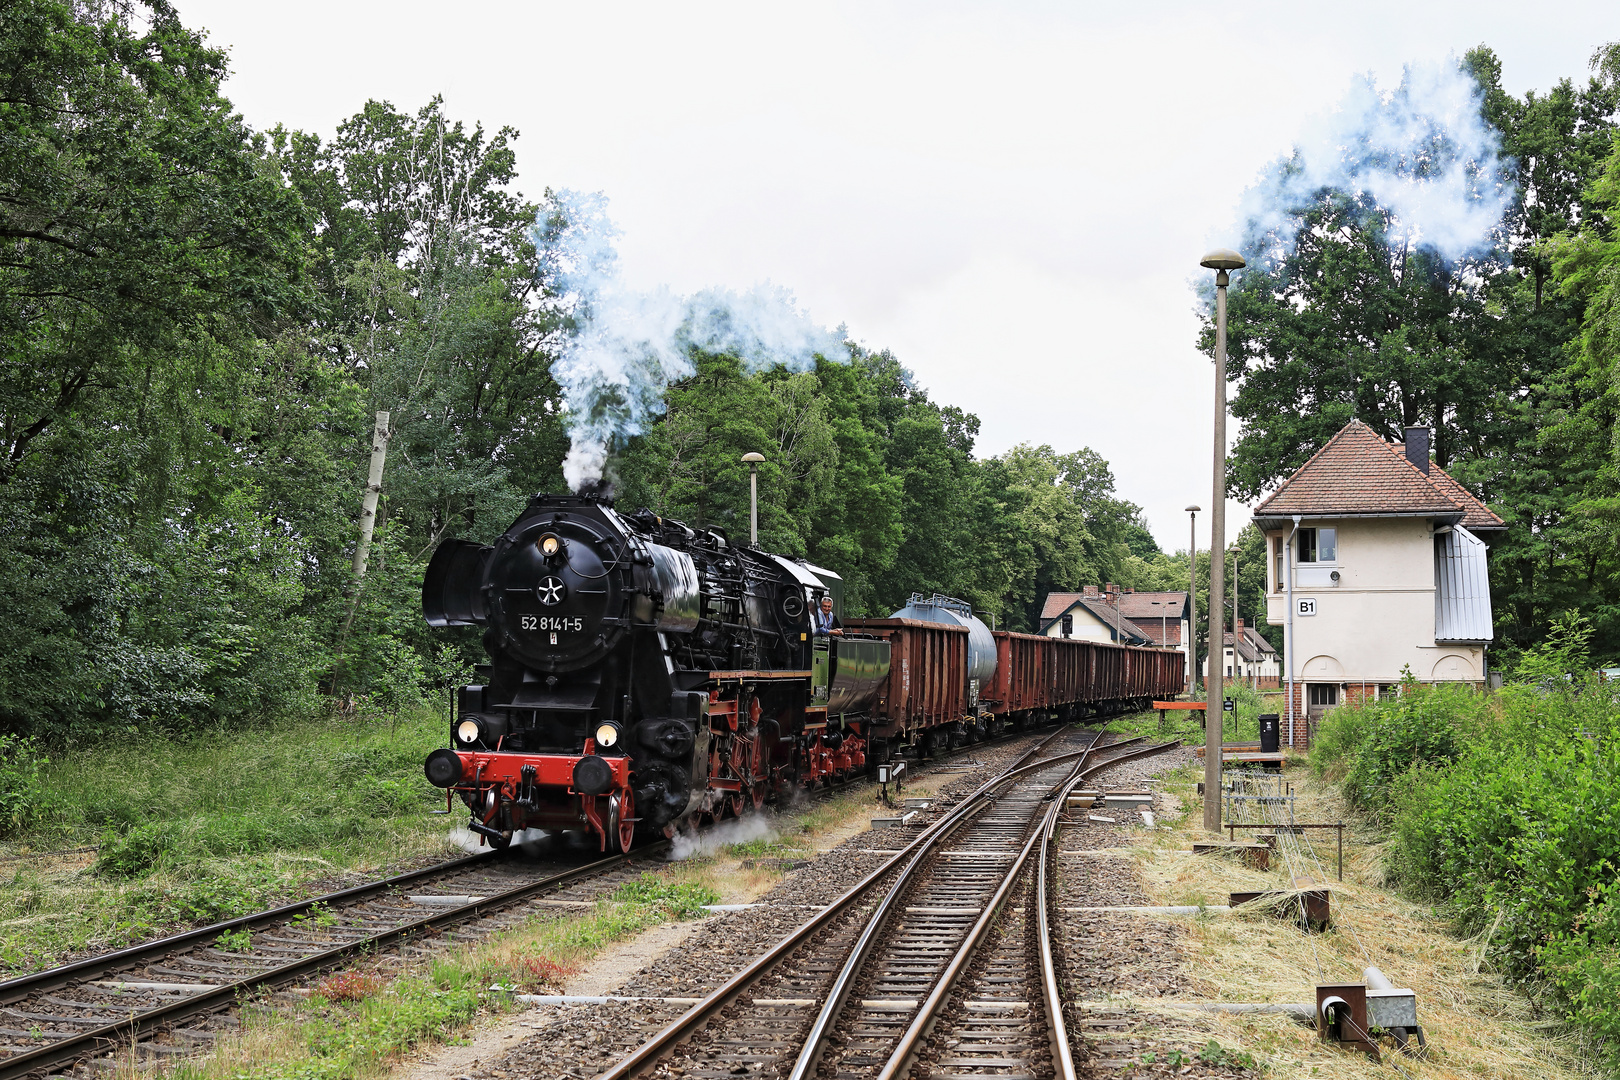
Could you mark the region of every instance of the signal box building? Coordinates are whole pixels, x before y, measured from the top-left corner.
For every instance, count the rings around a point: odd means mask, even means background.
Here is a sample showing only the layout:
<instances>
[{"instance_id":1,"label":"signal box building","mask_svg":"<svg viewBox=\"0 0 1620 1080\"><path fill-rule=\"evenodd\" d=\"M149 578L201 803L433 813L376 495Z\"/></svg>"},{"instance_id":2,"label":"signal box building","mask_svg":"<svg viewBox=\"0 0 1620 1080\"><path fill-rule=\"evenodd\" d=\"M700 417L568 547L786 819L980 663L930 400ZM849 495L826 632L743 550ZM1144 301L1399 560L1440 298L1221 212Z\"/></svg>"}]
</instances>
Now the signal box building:
<instances>
[{"instance_id":1,"label":"signal box building","mask_svg":"<svg viewBox=\"0 0 1620 1080\"><path fill-rule=\"evenodd\" d=\"M1487 676L1486 650L1493 637L1487 540L1505 529L1503 521L1430 459L1428 428L1407 428L1404 445L1387 443L1364 423L1353 420L1254 510L1255 522L1268 538L1267 622L1286 627L1283 678L1285 690L1283 743L1304 746L1317 718L1336 704L1392 692L1406 668L1420 681L1457 681L1483 685Z\"/></svg>"}]
</instances>

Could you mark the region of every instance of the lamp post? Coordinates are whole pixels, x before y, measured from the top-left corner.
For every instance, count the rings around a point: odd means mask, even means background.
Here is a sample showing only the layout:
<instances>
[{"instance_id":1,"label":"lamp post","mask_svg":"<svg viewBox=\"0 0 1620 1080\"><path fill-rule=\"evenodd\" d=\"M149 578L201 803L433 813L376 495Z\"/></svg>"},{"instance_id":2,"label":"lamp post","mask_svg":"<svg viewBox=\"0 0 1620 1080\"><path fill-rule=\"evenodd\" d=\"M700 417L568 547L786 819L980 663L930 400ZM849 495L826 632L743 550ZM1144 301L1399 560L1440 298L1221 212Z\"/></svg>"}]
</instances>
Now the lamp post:
<instances>
[{"instance_id":1,"label":"lamp post","mask_svg":"<svg viewBox=\"0 0 1620 1080\"><path fill-rule=\"evenodd\" d=\"M750 471L750 544L753 548L758 546L757 512L757 476L759 464L765 461L764 455L755 452L744 454L741 460L749 465Z\"/></svg>"},{"instance_id":2,"label":"lamp post","mask_svg":"<svg viewBox=\"0 0 1620 1080\"><path fill-rule=\"evenodd\" d=\"M1225 610L1225 547L1224 526L1226 429L1226 292L1229 282L1229 271L1245 267L1245 260L1233 250L1218 249L1204 256L1199 265L1216 271L1216 313L1215 384L1211 537L1211 590L1209 648L1211 676L1218 670L1217 657L1223 657ZM1223 679L1206 677L1206 743L1204 825L1207 831L1221 832L1221 772Z\"/></svg>"},{"instance_id":3,"label":"lamp post","mask_svg":"<svg viewBox=\"0 0 1620 1080\"><path fill-rule=\"evenodd\" d=\"M1196 514L1201 508L1195 505L1185 508L1190 516L1189 570L1190 579L1187 615L1188 621L1188 631L1185 643L1187 651L1187 694L1190 700L1194 694L1196 679Z\"/></svg>"}]
</instances>

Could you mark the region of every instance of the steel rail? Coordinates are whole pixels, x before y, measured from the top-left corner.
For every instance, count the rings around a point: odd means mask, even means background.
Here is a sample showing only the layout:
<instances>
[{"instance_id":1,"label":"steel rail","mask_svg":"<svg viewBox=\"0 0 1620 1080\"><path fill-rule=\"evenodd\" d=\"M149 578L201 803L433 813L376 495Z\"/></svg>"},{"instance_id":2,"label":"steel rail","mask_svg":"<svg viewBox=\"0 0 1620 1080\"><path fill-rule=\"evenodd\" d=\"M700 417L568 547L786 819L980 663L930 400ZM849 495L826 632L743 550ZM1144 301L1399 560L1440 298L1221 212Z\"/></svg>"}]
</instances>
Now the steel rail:
<instances>
[{"instance_id":1,"label":"steel rail","mask_svg":"<svg viewBox=\"0 0 1620 1080\"><path fill-rule=\"evenodd\" d=\"M806 1080L815 1070L824 1052L828 1037L876 943L906 888L934 847L989 804L994 790L1026 773L1076 759L1081 762L1094 751L1101 736L1100 731L1084 750L1015 766L981 787L969 800L965 800L937 824L929 843L921 845L889 889L869 919L856 945L852 948L825 999L789 1075L789 1080ZM992 912L1011 886L1008 878L986 909L986 913ZM1027 843L1015 863L1021 868L1031 846ZM982 916L975 929L988 924Z\"/></svg>"},{"instance_id":2,"label":"steel rail","mask_svg":"<svg viewBox=\"0 0 1620 1080\"><path fill-rule=\"evenodd\" d=\"M759 979L841 914L849 910L896 867L926 844L930 845L948 829L954 829L965 808L976 807L988 792L1019 770L1039 768L1089 753L1091 749L1029 764L1027 762L1071 728L1065 723L1018 759L1010 769L982 785L943 817L923 830L917 837L815 915L785 937L623 1059L596 1076L595 1080L627 1080L644 1072L743 995Z\"/></svg>"},{"instance_id":3,"label":"steel rail","mask_svg":"<svg viewBox=\"0 0 1620 1080\"><path fill-rule=\"evenodd\" d=\"M1040 942L1043 977L1043 996L1054 1041L1062 1034L1061 1054L1054 1048L1054 1062L1064 1069L1056 1074L1059 1080L1074 1080L1076 1075L1061 1012L1045 911L1047 860L1050 839L1068 793L1081 782L1121 763L1161 753L1182 744L1175 742L1152 746L1086 767L1083 757L1070 775L1054 787L1055 794L1041 822L1033 829L999 888L955 953L878 1075L876 1080L895 1080L907 1071L919 1046L933 1026L948 995L986 935L1017 880L1037 840L1043 845L1037 871L1037 936ZM1138 739L1095 749L1106 750L1143 740Z\"/></svg>"},{"instance_id":4,"label":"steel rail","mask_svg":"<svg viewBox=\"0 0 1620 1080\"><path fill-rule=\"evenodd\" d=\"M51 989L201 943L224 932L245 928L251 929L309 912L318 905L331 905L365 898L429 878L493 862L501 857L502 852L483 852L268 910L214 924L0 982L0 1004L7 1004L33 993Z\"/></svg>"},{"instance_id":5,"label":"steel rail","mask_svg":"<svg viewBox=\"0 0 1620 1080\"><path fill-rule=\"evenodd\" d=\"M0 981L0 1005L10 1004L31 994L49 990L204 942L224 932L255 928L308 913L318 906L330 906L362 899L436 877L478 867L511 856L510 852L489 850L259 912L219 922L40 971ZM946 752L941 758L957 757L974 748L997 745L1030 733L1020 732ZM827 797L859 782L854 778L812 794L817 798ZM632 855L650 854L660 849L659 843L633 849ZM1048 744L1055 734L1039 745Z\"/></svg>"},{"instance_id":6,"label":"steel rail","mask_svg":"<svg viewBox=\"0 0 1620 1080\"><path fill-rule=\"evenodd\" d=\"M1051 856L1060 818L1069 794L1090 773L1081 773L1066 783L1049 809L1043 832L1042 848L1037 870L1035 906L1044 1002L1048 1018L1048 1031L1052 1042L1057 1080L1075 1080L1077 1073L1063 1010L1062 994L1052 942L1049 885L1056 865ZM1106 763L1093 772L1124 761L1154 756L1181 745L1178 741L1145 748Z\"/></svg>"},{"instance_id":7,"label":"steel rail","mask_svg":"<svg viewBox=\"0 0 1620 1080\"><path fill-rule=\"evenodd\" d=\"M71 1062L102 1052L164 1024L231 1005L246 991L283 984L322 970L355 953L443 928L513 904L537 893L598 873L660 848L657 844L629 853L622 853L512 888L500 893L304 957L289 963L179 999L25 1053L0 1059L0 1080L16 1080L38 1070ZM122 958L118 966L176 951L176 943L188 947L199 938L232 926L249 925L309 909L314 904L336 897L352 899L453 867L460 868L492 857L485 854L332 894L324 897L214 926L6 983L7 987L35 979L33 990L46 989L105 973L116 958ZM44 976L60 976L72 969L73 977L43 981Z\"/></svg>"}]
</instances>

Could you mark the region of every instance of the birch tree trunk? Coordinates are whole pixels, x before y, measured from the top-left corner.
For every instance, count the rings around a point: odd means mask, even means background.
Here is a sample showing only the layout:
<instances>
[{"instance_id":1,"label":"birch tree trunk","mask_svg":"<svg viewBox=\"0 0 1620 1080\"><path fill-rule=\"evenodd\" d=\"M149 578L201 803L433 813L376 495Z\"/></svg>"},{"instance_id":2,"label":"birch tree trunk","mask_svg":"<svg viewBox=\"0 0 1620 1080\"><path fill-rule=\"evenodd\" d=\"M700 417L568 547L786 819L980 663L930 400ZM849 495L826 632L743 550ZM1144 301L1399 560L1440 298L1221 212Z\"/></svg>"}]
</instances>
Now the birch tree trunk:
<instances>
[{"instance_id":1,"label":"birch tree trunk","mask_svg":"<svg viewBox=\"0 0 1620 1080\"><path fill-rule=\"evenodd\" d=\"M353 571L357 585L365 575L370 548L372 543L389 436L389 425L390 413L386 411L377 411L376 416L367 482L363 497L359 539L353 559Z\"/></svg>"}]
</instances>

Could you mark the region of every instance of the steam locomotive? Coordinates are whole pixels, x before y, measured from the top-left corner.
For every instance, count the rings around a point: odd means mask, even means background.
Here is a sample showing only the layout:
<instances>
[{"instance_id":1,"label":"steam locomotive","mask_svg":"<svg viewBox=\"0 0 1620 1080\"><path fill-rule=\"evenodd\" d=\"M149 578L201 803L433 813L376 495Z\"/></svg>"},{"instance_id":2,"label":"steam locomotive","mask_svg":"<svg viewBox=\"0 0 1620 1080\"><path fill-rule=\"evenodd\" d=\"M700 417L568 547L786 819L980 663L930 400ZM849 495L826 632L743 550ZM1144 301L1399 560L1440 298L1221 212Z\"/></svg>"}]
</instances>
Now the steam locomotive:
<instances>
[{"instance_id":1,"label":"steam locomotive","mask_svg":"<svg viewBox=\"0 0 1620 1080\"><path fill-rule=\"evenodd\" d=\"M677 826L743 814L794 790L847 777L907 746L928 749L991 735L1005 725L1125 708L1180 689L1182 654L991 631L960 601L918 598L889 620L850 620L841 636L816 636L812 614L825 595L842 616L843 580L810 563L734 544L718 529L695 529L646 511L622 516L605 493L573 495L538 495L492 546L451 539L437 547L424 577L423 610L432 627L479 625L490 663L478 667L479 683L459 688L449 747L433 751L424 762L427 779L468 806L471 829L499 849L525 828L590 832L605 850L629 850L638 836L673 835Z\"/></svg>"}]
</instances>

